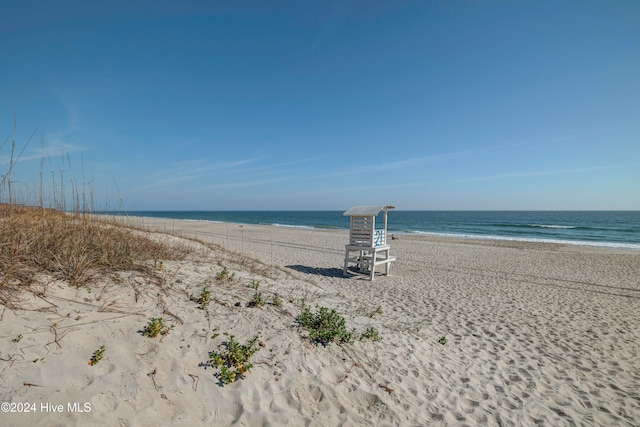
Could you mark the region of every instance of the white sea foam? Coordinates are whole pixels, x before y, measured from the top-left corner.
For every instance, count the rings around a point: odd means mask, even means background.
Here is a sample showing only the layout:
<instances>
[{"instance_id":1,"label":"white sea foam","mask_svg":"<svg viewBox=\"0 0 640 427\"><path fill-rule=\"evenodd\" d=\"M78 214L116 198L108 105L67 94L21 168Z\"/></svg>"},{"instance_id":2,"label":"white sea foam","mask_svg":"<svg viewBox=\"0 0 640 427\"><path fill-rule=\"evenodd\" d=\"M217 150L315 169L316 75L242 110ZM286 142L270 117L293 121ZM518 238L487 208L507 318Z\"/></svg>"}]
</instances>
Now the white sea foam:
<instances>
[{"instance_id":1,"label":"white sea foam","mask_svg":"<svg viewBox=\"0 0 640 427\"><path fill-rule=\"evenodd\" d=\"M172 218L166 218L169 219L175 219L180 221L193 222L197 222L216 223L226 223L223 221L212 220L200 219L190 219Z\"/></svg>"},{"instance_id":2,"label":"white sea foam","mask_svg":"<svg viewBox=\"0 0 640 427\"><path fill-rule=\"evenodd\" d=\"M630 243L606 242L601 242L578 240L548 239L530 238L512 237L504 236L482 235L447 233L443 233L415 231L405 233L407 234L414 234L430 236L435 236L451 238L458 238L484 240L493 240L514 241L538 243L546 243L565 244L596 247L603 247L617 249L636 250L640 250L640 244Z\"/></svg>"},{"instance_id":3,"label":"white sea foam","mask_svg":"<svg viewBox=\"0 0 640 427\"><path fill-rule=\"evenodd\" d=\"M528 226L541 228L560 229L574 229L578 227L574 226L554 225L538 224L527 224Z\"/></svg>"},{"instance_id":4,"label":"white sea foam","mask_svg":"<svg viewBox=\"0 0 640 427\"><path fill-rule=\"evenodd\" d=\"M273 224L268 224L270 225L278 227L292 228L309 229L314 229L316 228L311 226L297 225L284 224L276 223L271 223Z\"/></svg>"}]
</instances>

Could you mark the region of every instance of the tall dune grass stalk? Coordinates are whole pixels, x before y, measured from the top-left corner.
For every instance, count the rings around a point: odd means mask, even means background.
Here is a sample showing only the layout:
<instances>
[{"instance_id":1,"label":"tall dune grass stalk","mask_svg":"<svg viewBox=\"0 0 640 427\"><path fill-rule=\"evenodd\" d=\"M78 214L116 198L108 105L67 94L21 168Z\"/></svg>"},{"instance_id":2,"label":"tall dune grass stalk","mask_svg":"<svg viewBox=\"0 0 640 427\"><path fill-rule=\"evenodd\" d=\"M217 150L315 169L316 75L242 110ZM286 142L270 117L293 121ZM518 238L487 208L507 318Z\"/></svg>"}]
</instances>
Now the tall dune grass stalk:
<instances>
[{"instance_id":1,"label":"tall dune grass stalk","mask_svg":"<svg viewBox=\"0 0 640 427\"><path fill-rule=\"evenodd\" d=\"M122 224L113 217L90 214L87 204L83 162L82 204L80 203L79 186L73 180L70 160L67 156L68 176L71 182L73 212L65 212L65 160L63 152L59 183L56 183L55 174L52 169L52 194L53 208L47 207L46 192L43 187L44 149L40 163L40 189L29 196L29 188L20 199L11 184L14 169L31 138L16 157L15 116L8 170L0 179L0 304L8 304L11 291L30 285L42 274L65 280L72 285L79 286L86 284L98 275L103 276L122 271L138 271L150 278L157 278L153 265L153 260L168 260L183 259L192 249L185 244L168 243L166 239L157 239ZM34 195L39 207L29 203Z\"/></svg>"}]
</instances>

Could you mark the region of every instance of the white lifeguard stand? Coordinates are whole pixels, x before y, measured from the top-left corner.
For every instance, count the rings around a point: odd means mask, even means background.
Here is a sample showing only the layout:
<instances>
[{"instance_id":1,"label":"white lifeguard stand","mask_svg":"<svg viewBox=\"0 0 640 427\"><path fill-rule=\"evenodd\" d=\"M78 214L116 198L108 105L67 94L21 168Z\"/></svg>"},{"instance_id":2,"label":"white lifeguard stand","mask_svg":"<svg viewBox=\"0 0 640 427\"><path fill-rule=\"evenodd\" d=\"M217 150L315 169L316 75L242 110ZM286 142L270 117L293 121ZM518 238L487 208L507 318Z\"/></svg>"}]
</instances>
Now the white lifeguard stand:
<instances>
[{"instance_id":1,"label":"white lifeguard stand","mask_svg":"<svg viewBox=\"0 0 640 427\"><path fill-rule=\"evenodd\" d=\"M374 281L375 269L378 265L385 265L385 274L388 275L390 270L390 263L397 258L390 256L390 247L387 243L387 210L395 208L392 206L356 206L345 211L343 215L350 217L350 233L349 242L345 247L345 254L343 274L346 274L349 263L355 263L360 272L368 272L370 276L370 280ZM382 211L383 213L383 228L379 229L375 229L375 218Z\"/></svg>"}]
</instances>

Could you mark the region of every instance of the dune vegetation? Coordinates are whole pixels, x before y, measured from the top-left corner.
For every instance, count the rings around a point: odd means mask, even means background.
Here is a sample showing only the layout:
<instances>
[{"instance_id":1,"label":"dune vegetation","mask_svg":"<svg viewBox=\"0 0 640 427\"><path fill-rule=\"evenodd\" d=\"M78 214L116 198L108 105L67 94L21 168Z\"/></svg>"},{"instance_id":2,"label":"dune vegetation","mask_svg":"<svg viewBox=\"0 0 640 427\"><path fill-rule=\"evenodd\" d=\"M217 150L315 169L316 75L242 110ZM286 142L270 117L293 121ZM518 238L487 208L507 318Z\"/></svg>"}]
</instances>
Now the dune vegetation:
<instances>
[{"instance_id":1,"label":"dune vegetation","mask_svg":"<svg viewBox=\"0 0 640 427\"><path fill-rule=\"evenodd\" d=\"M93 191L84 184L77 185L68 167L65 180L65 156L62 154L62 167L60 171L51 171L50 186L43 184L45 157L41 160L39 183L29 188L24 177L18 182L14 176L21 157L30 141L20 147L16 147L15 130L9 145L8 137L0 147L0 156L7 165L0 176L0 303L8 304L12 293L32 284L39 274L44 273L75 286L82 286L97 275L107 275L121 271L138 271L152 278L159 260L181 260L193 250L188 244L144 233L120 221L118 215L93 215ZM2 156L2 148L9 152Z\"/></svg>"}]
</instances>

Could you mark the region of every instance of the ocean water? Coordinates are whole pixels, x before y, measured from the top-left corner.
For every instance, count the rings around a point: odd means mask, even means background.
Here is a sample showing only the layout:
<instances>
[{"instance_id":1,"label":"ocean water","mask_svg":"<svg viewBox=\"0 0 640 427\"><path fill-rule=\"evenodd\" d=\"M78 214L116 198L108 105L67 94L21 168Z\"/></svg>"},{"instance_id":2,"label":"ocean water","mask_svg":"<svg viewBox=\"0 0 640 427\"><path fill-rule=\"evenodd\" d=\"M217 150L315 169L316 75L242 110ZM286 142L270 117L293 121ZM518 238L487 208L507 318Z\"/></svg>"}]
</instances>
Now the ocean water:
<instances>
[{"instance_id":1,"label":"ocean water","mask_svg":"<svg viewBox=\"0 0 640 427\"><path fill-rule=\"evenodd\" d=\"M388 214L388 229L390 233L405 234L404 233L492 239L553 242L612 247L636 250L640 250L640 211L399 211L391 210ZM342 215L343 211L142 211L127 213L132 216L141 216L190 220L272 225L290 227L349 229L349 218Z\"/></svg>"}]
</instances>

